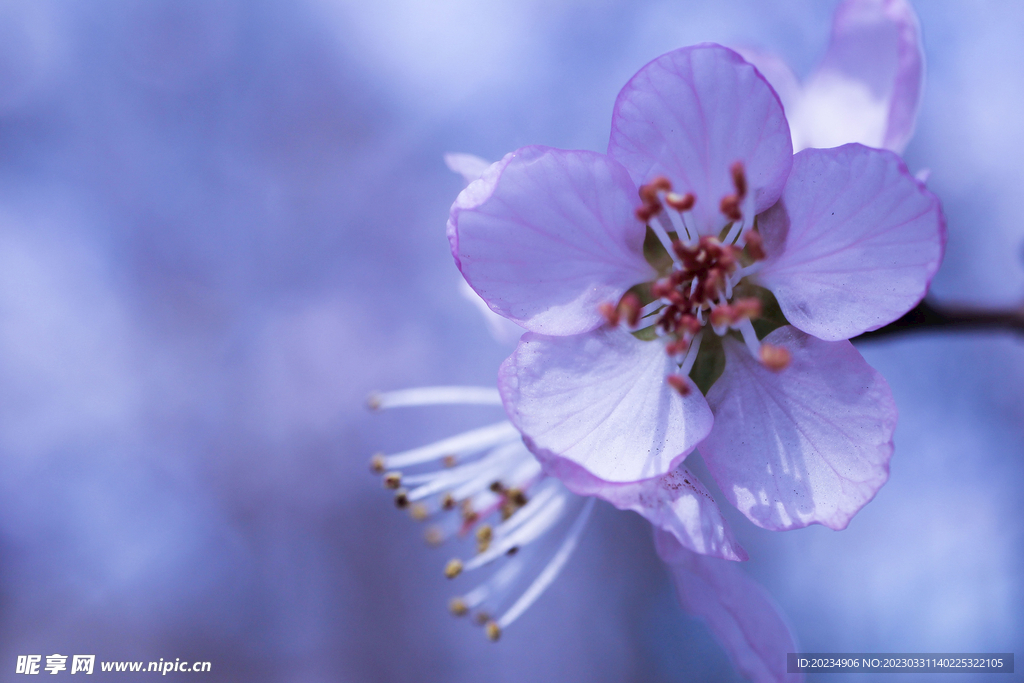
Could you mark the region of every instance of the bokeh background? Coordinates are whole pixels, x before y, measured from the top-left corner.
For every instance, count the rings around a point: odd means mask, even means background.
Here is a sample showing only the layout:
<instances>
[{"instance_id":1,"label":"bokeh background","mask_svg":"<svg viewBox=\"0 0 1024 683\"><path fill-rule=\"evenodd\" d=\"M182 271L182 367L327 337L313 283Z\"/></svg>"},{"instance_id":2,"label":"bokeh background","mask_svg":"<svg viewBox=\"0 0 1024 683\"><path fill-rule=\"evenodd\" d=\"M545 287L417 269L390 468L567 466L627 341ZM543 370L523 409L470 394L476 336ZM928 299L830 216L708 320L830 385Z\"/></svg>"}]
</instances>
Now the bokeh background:
<instances>
[{"instance_id":1,"label":"bokeh background","mask_svg":"<svg viewBox=\"0 0 1024 683\"><path fill-rule=\"evenodd\" d=\"M604 150L613 99L632 72L665 50L705 40L775 49L804 77L825 51L834 1L520 0L493 3L470 0L164 0L110 1L3 0L0 4L0 673L9 681L18 654L89 653L101 660L211 660L210 681L630 681L739 680L702 624L680 612L641 518L600 505L575 557L549 592L495 644L447 613L446 551L427 548L415 523L399 512L366 467L369 454L418 445L494 417L482 409L367 413L363 400L370 390L434 384L490 384L507 349L492 340L476 311L461 297L443 233L448 207L463 184L440 161L446 150L495 158L523 144ZM843 533L818 527L781 534L760 530L729 509L732 527L753 558L746 566L785 608L804 651L1005 652L1024 644L1024 339L988 334L906 336L860 347L892 385L901 413L891 480ZM1024 4L919 2L929 69L918 130L905 155L912 169L928 168L949 220L949 248L932 290L940 300L1009 306L1024 299L1024 116Z\"/></svg>"}]
</instances>

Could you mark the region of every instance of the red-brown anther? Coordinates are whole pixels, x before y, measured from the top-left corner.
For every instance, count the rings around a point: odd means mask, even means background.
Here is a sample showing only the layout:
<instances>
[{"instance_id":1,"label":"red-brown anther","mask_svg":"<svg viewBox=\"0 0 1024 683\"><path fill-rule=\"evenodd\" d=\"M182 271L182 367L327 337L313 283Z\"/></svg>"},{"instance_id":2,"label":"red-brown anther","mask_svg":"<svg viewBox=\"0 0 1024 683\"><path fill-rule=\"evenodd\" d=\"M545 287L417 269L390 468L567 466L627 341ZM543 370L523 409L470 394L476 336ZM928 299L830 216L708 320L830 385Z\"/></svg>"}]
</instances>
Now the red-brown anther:
<instances>
[{"instance_id":1,"label":"red-brown anther","mask_svg":"<svg viewBox=\"0 0 1024 683\"><path fill-rule=\"evenodd\" d=\"M682 328L691 335L695 335L701 330L702 326L699 320L694 316L687 314L683 314L678 321L678 327Z\"/></svg>"},{"instance_id":2,"label":"red-brown anther","mask_svg":"<svg viewBox=\"0 0 1024 683\"><path fill-rule=\"evenodd\" d=\"M762 260L766 257L763 247L763 241L758 232L752 230L746 232L744 237L746 244L745 248L750 258L755 262Z\"/></svg>"},{"instance_id":3,"label":"red-brown anther","mask_svg":"<svg viewBox=\"0 0 1024 683\"><path fill-rule=\"evenodd\" d=\"M691 388L688 382L680 375L668 375L666 378L667 383L673 387L680 395L685 396L689 395L691 391Z\"/></svg>"},{"instance_id":4,"label":"red-brown anther","mask_svg":"<svg viewBox=\"0 0 1024 683\"><path fill-rule=\"evenodd\" d=\"M760 300L755 298L738 299L733 302L732 306L734 314L733 323L737 322L742 319L752 319L760 317L762 312L762 305Z\"/></svg>"},{"instance_id":5,"label":"red-brown anther","mask_svg":"<svg viewBox=\"0 0 1024 683\"><path fill-rule=\"evenodd\" d=\"M683 354L688 350L690 343L685 339L682 338L670 343L666 347L666 353L673 356Z\"/></svg>"},{"instance_id":6,"label":"red-brown anther","mask_svg":"<svg viewBox=\"0 0 1024 683\"><path fill-rule=\"evenodd\" d=\"M784 348L762 343L760 350L760 361L769 369L775 372L778 372L788 367L791 361L791 356L788 350Z\"/></svg>"},{"instance_id":7,"label":"red-brown anther","mask_svg":"<svg viewBox=\"0 0 1024 683\"><path fill-rule=\"evenodd\" d=\"M683 195L673 192L668 192L665 197L665 201L669 206L677 211L682 212L690 210L695 205L695 197L690 192Z\"/></svg>"},{"instance_id":8,"label":"red-brown anther","mask_svg":"<svg viewBox=\"0 0 1024 683\"><path fill-rule=\"evenodd\" d=\"M747 183L744 166L741 161L735 161L730 167L730 171L737 196L741 200L747 195Z\"/></svg>"},{"instance_id":9,"label":"red-brown anther","mask_svg":"<svg viewBox=\"0 0 1024 683\"><path fill-rule=\"evenodd\" d=\"M661 205L645 205L640 207L635 210L635 214L638 219L644 223L649 222L652 217L661 211Z\"/></svg>"},{"instance_id":10,"label":"red-brown anther","mask_svg":"<svg viewBox=\"0 0 1024 683\"><path fill-rule=\"evenodd\" d=\"M668 297L670 293L674 291L674 285L670 279L666 278L655 281L652 285L651 290L652 296L656 298L663 298Z\"/></svg>"},{"instance_id":11,"label":"red-brown anther","mask_svg":"<svg viewBox=\"0 0 1024 683\"><path fill-rule=\"evenodd\" d=\"M657 176L648 184L658 190L668 192L672 190L672 185L669 179L664 176Z\"/></svg>"},{"instance_id":12,"label":"red-brown anther","mask_svg":"<svg viewBox=\"0 0 1024 683\"><path fill-rule=\"evenodd\" d=\"M727 195L721 200L720 209L725 216L731 220L736 221L742 219L742 214L740 210L740 198L736 195Z\"/></svg>"},{"instance_id":13,"label":"red-brown anther","mask_svg":"<svg viewBox=\"0 0 1024 683\"><path fill-rule=\"evenodd\" d=\"M735 316L732 306L725 304L712 309L709 318L711 324L715 327L721 327L735 322Z\"/></svg>"},{"instance_id":14,"label":"red-brown anther","mask_svg":"<svg viewBox=\"0 0 1024 683\"><path fill-rule=\"evenodd\" d=\"M611 327L617 327L619 323L619 311L612 303L605 302L598 305L598 310L605 318Z\"/></svg>"},{"instance_id":15,"label":"red-brown anther","mask_svg":"<svg viewBox=\"0 0 1024 683\"><path fill-rule=\"evenodd\" d=\"M626 320L627 324L631 327L636 327L640 319L641 307L640 302L637 296L631 292L625 294L620 301L616 311L619 317Z\"/></svg>"}]
</instances>

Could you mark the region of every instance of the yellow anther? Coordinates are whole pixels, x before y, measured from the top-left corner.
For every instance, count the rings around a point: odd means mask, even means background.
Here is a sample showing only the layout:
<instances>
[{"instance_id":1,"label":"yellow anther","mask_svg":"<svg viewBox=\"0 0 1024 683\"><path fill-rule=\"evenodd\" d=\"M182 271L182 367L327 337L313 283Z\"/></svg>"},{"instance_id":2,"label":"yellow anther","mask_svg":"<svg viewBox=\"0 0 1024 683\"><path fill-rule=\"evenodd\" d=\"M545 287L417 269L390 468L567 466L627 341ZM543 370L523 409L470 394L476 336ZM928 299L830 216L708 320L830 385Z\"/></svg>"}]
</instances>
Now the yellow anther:
<instances>
[{"instance_id":1,"label":"yellow anther","mask_svg":"<svg viewBox=\"0 0 1024 683\"><path fill-rule=\"evenodd\" d=\"M448 562L444 570L445 576L449 579L453 579L459 575L462 571L463 567L463 562L456 557Z\"/></svg>"},{"instance_id":2,"label":"yellow anther","mask_svg":"<svg viewBox=\"0 0 1024 683\"><path fill-rule=\"evenodd\" d=\"M478 542L489 542L493 537L493 531L490 525L485 524L479 527L476 531L476 538Z\"/></svg>"},{"instance_id":3,"label":"yellow anther","mask_svg":"<svg viewBox=\"0 0 1024 683\"><path fill-rule=\"evenodd\" d=\"M791 355L787 349L769 344L763 343L760 348L760 361L769 369L777 373L790 365Z\"/></svg>"},{"instance_id":4,"label":"yellow anther","mask_svg":"<svg viewBox=\"0 0 1024 683\"><path fill-rule=\"evenodd\" d=\"M493 621L489 621L485 627L486 634L489 639L493 642L498 641L501 635L501 630L497 623Z\"/></svg>"},{"instance_id":5,"label":"yellow anther","mask_svg":"<svg viewBox=\"0 0 1024 683\"><path fill-rule=\"evenodd\" d=\"M424 521L429 515L427 507L421 503L416 503L411 506L410 513L411 517L416 521Z\"/></svg>"},{"instance_id":6,"label":"yellow anther","mask_svg":"<svg viewBox=\"0 0 1024 683\"><path fill-rule=\"evenodd\" d=\"M370 467L372 472L377 473L383 473L385 470L386 461L383 453L378 453L373 455L370 461Z\"/></svg>"},{"instance_id":7,"label":"yellow anther","mask_svg":"<svg viewBox=\"0 0 1024 683\"><path fill-rule=\"evenodd\" d=\"M454 616L461 617L466 615L469 610L464 600L460 597L455 597L450 600L449 605L449 610Z\"/></svg>"},{"instance_id":8,"label":"yellow anther","mask_svg":"<svg viewBox=\"0 0 1024 683\"><path fill-rule=\"evenodd\" d=\"M401 483L401 472L394 471L396 472L389 472L384 476L383 481L385 488L394 490L399 488Z\"/></svg>"}]
</instances>

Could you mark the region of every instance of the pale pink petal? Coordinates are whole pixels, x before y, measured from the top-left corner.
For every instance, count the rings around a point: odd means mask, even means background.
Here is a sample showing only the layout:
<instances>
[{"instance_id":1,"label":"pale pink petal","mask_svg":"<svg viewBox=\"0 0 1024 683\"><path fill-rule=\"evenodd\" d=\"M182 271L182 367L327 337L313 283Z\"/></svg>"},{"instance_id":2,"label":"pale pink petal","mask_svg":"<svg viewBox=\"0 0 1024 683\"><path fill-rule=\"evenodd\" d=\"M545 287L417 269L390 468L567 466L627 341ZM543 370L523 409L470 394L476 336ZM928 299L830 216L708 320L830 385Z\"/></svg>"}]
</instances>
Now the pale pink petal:
<instances>
[{"instance_id":1,"label":"pale pink petal","mask_svg":"<svg viewBox=\"0 0 1024 683\"><path fill-rule=\"evenodd\" d=\"M918 20L909 2L905 0L846 0L835 12L830 47L821 65L804 86L803 94L796 106L786 108L793 129L795 149L809 147L831 147L850 142L856 142L901 152L912 135L923 88L924 62Z\"/></svg>"},{"instance_id":2,"label":"pale pink petal","mask_svg":"<svg viewBox=\"0 0 1024 683\"><path fill-rule=\"evenodd\" d=\"M691 552L682 546L675 537L665 531L655 529L655 543L658 554L670 570L680 603L684 610L703 619L726 651L737 671L754 683L798 683L804 680L803 674L787 674L787 653L798 652L794 637L782 612L762 586L749 577L738 564Z\"/></svg>"},{"instance_id":3,"label":"pale pink petal","mask_svg":"<svg viewBox=\"0 0 1024 683\"><path fill-rule=\"evenodd\" d=\"M482 177L484 173L493 163L471 154L463 153L445 153L444 160L449 170L462 175L467 185L472 182Z\"/></svg>"},{"instance_id":4,"label":"pale pink petal","mask_svg":"<svg viewBox=\"0 0 1024 683\"><path fill-rule=\"evenodd\" d=\"M514 425L523 433L524 442L545 466L557 468L559 458L576 463L598 478L612 483L633 482L663 475L675 468L710 431L713 419L704 397L691 381L691 393L684 398L665 381L673 366L661 343L640 341L619 329L603 329L564 338L525 333L515 352L501 366L498 385L506 411Z\"/></svg>"},{"instance_id":5,"label":"pale pink petal","mask_svg":"<svg viewBox=\"0 0 1024 683\"><path fill-rule=\"evenodd\" d=\"M691 192L696 198L693 214L699 233L716 235L728 220L719 212L722 198L735 192L729 168L734 162L743 161L757 213L776 202L791 166L792 150L789 128L778 97L762 76L736 53L718 45L706 44L668 52L645 66L622 89L614 107L609 153L623 163L638 186L660 175L666 176L678 192Z\"/></svg>"},{"instance_id":6,"label":"pale pink petal","mask_svg":"<svg viewBox=\"0 0 1024 683\"><path fill-rule=\"evenodd\" d=\"M780 202L758 218L768 257L756 280L773 291L788 321L804 331L825 340L847 339L898 319L924 296L942 258L945 241L944 221L938 199L910 174L901 159L893 153L853 144L827 150L808 149L796 155L792 172Z\"/></svg>"},{"instance_id":7,"label":"pale pink petal","mask_svg":"<svg viewBox=\"0 0 1024 683\"><path fill-rule=\"evenodd\" d=\"M597 307L604 302L616 303L629 287L652 278L655 272L643 258L644 227L633 213L639 204L638 193L625 168L608 156L586 151L565 151L542 147L526 147L506 156L460 194L451 210L447 233L454 259L467 281L493 311L531 330L556 335L574 334L591 330L605 322Z\"/></svg>"},{"instance_id":8,"label":"pale pink petal","mask_svg":"<svg viewBox=\"0 0 1024 683\"><path fill-rule=\"evenodd\" d=\"M726 370L706 395L715 417L714 432L699 446L706 464L728 500L757 525L773 530L786 530L819 523L836 530L845 528L854 514L870 500L887 480L897 413L889 386L848 341L826 342L810 336L788 325L769 334L763 341L789 350L792 364L777 373L768 369L752 356L745 345L729 337L723 339L726 356Z\"/></svg>"},{"instance_id":9,"label":"pale pink petal","mask_svg":"<svg viewBox=\"0 0 1024 683\"><path fill-rule=\"evenodd\" d=\"M735 47L735 51L748 62L756 67L776 92L786 112L788 112L800 97L802 88L796 76L785 61L778 55L767 50L748 47Z\"/></svg>"}]
</instances>

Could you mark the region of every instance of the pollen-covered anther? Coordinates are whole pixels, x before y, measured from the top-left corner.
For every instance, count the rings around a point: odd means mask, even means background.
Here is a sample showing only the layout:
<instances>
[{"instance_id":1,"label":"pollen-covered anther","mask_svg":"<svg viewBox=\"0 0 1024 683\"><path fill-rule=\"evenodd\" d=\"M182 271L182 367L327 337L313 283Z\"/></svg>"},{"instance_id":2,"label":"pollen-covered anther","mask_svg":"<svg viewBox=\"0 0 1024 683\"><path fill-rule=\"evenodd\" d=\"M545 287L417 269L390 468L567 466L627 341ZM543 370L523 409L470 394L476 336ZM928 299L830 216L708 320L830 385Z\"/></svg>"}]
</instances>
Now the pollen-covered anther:
<instances>
[{"instance_id":1,"label":"pollen-covered anther","mask_svg":"<svg viewBox=\"0 0 1024 683\"><path fill-rule=\"evenodd\" d=\"M380 453L372 455L370 462L370 468L373 473L379 474L384 472L386 468L386 462L384 454Z\"/></svg>"},{"instance_id":2,"label":"pollen-covered anther","mask_svg":"<svg viewBox=\"0 0 1024 683\"><path fill-rule=\"evenodd\" d=\"M735 161L730 167L730 172L737 196L742 200L746 197L748 187L746 178L744 165L742 161Z\"/></svg>"},{"instance_id":3,"label":"pollen-covered anther","mask_svg":"<svg viewBox=\"0 0 1024 683\"><path fill-rule=\"evenodd\" d=\"M501 637L501 629L497 623L493 621L489 621L484 628L489 641L496 642Z\"/></svg>"},{"instance_id":4,"label":"pollen-covered anther","mask_svg":"<svg viewBox=\"0 0 1024 683\"><path fill-rule=\"evenodd\" d=\"M455 616L460 617L464 616L468 613L469 609L464 599L460 597L454 597L449 602L449 611Z\"/></svg>"},{"instance_id":5,"label":"pollen-covered anther","mask_svg":"<svg viewBox=\"0 0 1024 683\"><path fill-rule=\"evenodd\" d=\"M490 525L483 525L476 530L477 549L480 553L484 552L489 548L493 535L493 531Z\"/></svg>"},{"instance_id":6,"label":"pollen-covered anther","mask_svg":"<svg viewBox=\"0 0 1024 683\"><path fill-rule=\"evenodd\" d=\"M395 494L395 498L394 498L396 507L402 509L406 508L409 504L408 494L405 489L398 489Z\"/></svg>"},{"instance_id":7,"label":"pollen-covered anther","mask_svg":"<svg viewBox=\"0 0 1024 683\"><path fill-rule=\"evenodd\" d=\"M668 375L666 378L667 383L681 395L686 396L690 394L691 390L690 384L686 380L685 378L679 375Z\"/></svg>"},{"instance_id":8,"label":"pollen-covered anther","mask_svg":"<svg viewBox=\"0 0 1024 683\"><path fill-rule=\"evenodd\" d=\"M762 305L760 300L756 298L750 297L735 300L731 306L733 314L732 323L734 324L744 319L752 320L760 317L762 313Z\"/></svg>"},{"instance_id":9,"label":"pollen-covered anther","mask_svg":"<svg viewBox=\"0 0 1024 683\"><path fill-rule=\"evenodd\" d=\"M684 353L688 350L690 345L689 341L683 338L680 338L666 345L666 353L672 356L680 355Z\"/></svg>"},{"instance_id":10,"label":"pollen-covered anther","mask_svg":"<svg viewBox=\"0 0 1024 683\"><path fill-rule=\"evenodd\" d=\"M394 471L386 474L383 478L383 484L385 488L394 490L399 488L401 484L401 472Z\"/></svg>"},{"instance_id":11,"label":"pollen-covered anther","mask_svg":"<svg viewBox=\"0 0 1024 683\"><path fill-rule=\"evenodd\" d=\"M778 372L788 367L791 361L791 354L787 349L771 345L766 343L761 343L759 355L761 363L769 369L773 371Z\"/></svg>"},{"instance_id":12,"label":"pollen-covered anther","mask_svg":"<svg viewBox=\"0 0 1024 683\"><path fill-rule=\"evenodd\" d=\"M426 506L421 503L414 503L410 509L410 516L416 521L425 521L429 516L429 512Z\"/></svg>"},{"instance_id":13,"label":"pollen-covered anther","mask_svg":"<svg viewBox=\"0 0 1024 683\"><path fill-rule=\"evenodd\" d=\"M463 568L463 564L461 560L457 558L452 558L446 565L444 571L446 578L453 579L461 573Z\"/></svg>"},{"instance_id":14,"label":"pollen-covered anther","mask_svg":"<svg viewBox=\"0 0 1024 683\"><path fill-rule=\"evenodd\" d=\"M624 319L630 327L635 327L639 322L641 310L641 306L639 298L634 294L630 292L625 294L620 301L616 309L617 315L620 319Z\"/></svg>"},{"instance_id":15,"label":"pollen-covered anther","mask_svg":"<svg viewBox=\"0 0 1024 683\"><path fill-rule=\"evenodd\" d=\"M681 212L689 211L695 205L695 198L693 194L687 193L683 195L673 192L668 192L665 196L665 203L675 210Z\"/></svg>"},{"instance_id":16,"label":"pollen-covered anther","mask_svg":"<svg viewBox=\"0 0 1024 683\"><path fill-rule=\"evenodd\" d=\"M609 326L613 327L617 327L620 321L619 312L616 306L608 302L605 302L598 305L598 310L606 320Z\"/></svg>"},{"instance_id":17,"label":"pollen-covered anther","mask_svg":"<svg viewBox=\"0 0 1024 683\"><path fill-rule=\"evenodd\" d=\"M742 219L742 213L740 209L741 199L736 195L728 195L722 198L720 205L720 212L733 221L737 221Z\"/></svg>"},{"instance_id":18,"label":"pollen-covered anther","mask_svg":"<svg viewBox=\"0 0 1024 683\"><path fill-rule=\"evenodd\" d=\"M711 325L716 328L720 328L729 325L735 321L734 307L728 304L723 304L712 310L709 317Z\"/></svg>"},{"instance_id":19,"label":"pollen-covered anther","mask_svg":"<svg viewBox=\"0 0 1024 683\"><path fill-rule=\"evenodd\" d=\"M456 506L457 502L451 493L444 493L441 498L441 508L447 511L453 510Z\"/></svg>"}]
</instances>

